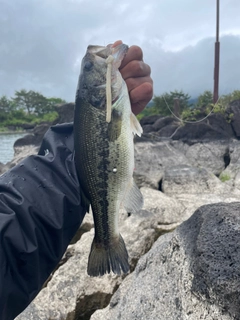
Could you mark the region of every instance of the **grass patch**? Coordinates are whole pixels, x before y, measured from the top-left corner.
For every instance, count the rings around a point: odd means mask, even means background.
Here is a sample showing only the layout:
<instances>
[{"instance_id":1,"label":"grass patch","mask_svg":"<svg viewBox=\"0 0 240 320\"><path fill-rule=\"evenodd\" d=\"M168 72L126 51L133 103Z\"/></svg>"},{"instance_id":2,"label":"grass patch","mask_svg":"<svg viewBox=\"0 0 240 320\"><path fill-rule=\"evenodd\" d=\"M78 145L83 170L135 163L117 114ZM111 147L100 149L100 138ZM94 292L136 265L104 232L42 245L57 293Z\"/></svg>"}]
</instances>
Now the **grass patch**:
<instances>
[{"instance_id":1,"label":"grass patch","mask_svg":"<svg viewBox=\"0 0 240 320\"><path fill-rule=\"evenodd\" d=\"M229 181L231 178L230 174L222 172L219 177L219 179L223 182Z\"/></svg>"}]
</instances>

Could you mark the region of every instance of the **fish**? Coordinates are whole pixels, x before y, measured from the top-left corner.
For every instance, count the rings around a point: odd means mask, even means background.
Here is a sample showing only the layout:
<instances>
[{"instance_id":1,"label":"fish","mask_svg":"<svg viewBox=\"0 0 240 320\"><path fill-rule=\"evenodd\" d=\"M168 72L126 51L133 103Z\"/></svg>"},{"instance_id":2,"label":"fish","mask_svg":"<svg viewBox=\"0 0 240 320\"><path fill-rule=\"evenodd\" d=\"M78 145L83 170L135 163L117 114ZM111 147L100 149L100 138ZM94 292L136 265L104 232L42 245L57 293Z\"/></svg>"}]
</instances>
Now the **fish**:
<instances>
[{"instance_id":1,"label":"fish","mask_svg":"<svg viewBox=\"0 0 240 320\"><path fill-rule=\"evenodd\" d=\"M87 274L93 277L102 276L107 273L122 274L129 272L128 254L125 243L119 231L119 211L123 206L128 213L136 213L143 207L143 197L133 178L134 164L134 134L141 136L142 128L136 117L132 112L128 90L119 70L122 61L129 47L123 43L115 47L111 45L103 46L89 45L85 55L82 60L76 95L74 117L74 133L75 163L79 182L81 189L81 198L82 204L88 212L90 204L93 213L95 233L88 259Z\"/></svg>"}]
</instances>

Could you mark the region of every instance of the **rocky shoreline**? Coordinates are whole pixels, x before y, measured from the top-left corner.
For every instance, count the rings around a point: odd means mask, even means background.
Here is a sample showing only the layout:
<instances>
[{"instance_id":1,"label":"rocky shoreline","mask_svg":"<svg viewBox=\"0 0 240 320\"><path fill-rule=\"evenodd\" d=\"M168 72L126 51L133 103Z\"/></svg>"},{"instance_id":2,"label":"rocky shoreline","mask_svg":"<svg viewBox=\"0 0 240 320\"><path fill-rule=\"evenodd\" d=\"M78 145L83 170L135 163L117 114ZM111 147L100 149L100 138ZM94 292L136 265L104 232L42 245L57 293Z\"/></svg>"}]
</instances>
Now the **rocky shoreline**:
<instances>
[{"instance_id":1,"label":"rocky shoreline","mask_svg":"<svg viewBox=\"0 0 240 320\"><path fill-rule=\"evenodd\" d=\"M240 251L239 247L240 225L240 143L237 130L231 123L219 121L217 126L215 120L211 119L203 126L194 127L189 124L179 127L174 137L173 133L179 125L174 118L154 116L141 120L144 131L142 139L136 139L135 148L135 179L144 196L144 207L139 213L130 216L122 211L120 218L120 231L128 248L131 273L125 276L107 275L100 278L91 278L86 274L88 256L94 232L91 214L87 214L78 233L68 248L60 265L44 288L24 312L15 319L21 320L33 319L50 320L85 320L118 319L127 320L148 319L152 320L201 319L209 320L218 319L228 320L240 318ZM38 144L28 144L28 152L37 153ZM18 163L24 153L23 149L12 163ZM20 144L16 143L16 151L24 147Z\"/></svg>"}]
</instances>

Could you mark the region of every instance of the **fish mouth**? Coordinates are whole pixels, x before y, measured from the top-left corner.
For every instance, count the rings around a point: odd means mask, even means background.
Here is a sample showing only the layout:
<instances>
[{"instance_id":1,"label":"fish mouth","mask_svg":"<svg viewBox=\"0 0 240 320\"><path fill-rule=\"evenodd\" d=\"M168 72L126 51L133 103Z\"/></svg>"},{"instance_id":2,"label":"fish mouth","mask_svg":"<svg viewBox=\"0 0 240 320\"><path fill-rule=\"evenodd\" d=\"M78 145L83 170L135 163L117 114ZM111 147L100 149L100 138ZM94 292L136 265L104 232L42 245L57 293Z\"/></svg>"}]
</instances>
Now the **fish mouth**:
<instances>
[{"instance_id":1,"label":"fish mouth","mask_svg":"<svg viewBox=\"0 0 240 320\"><path fill-rule=\"evenodd\" d=\"M109 46L103 46L89 45L87 49L87 52L94 55L97 59L98 58L106 60L111 54L113 56L115 63L116 63L120 66L122 61L126 54L128 50L128 46L125 44L119 44L118 46L114 47L112 47L112 44L107 45Z\"/></svg>"}]
</instances>

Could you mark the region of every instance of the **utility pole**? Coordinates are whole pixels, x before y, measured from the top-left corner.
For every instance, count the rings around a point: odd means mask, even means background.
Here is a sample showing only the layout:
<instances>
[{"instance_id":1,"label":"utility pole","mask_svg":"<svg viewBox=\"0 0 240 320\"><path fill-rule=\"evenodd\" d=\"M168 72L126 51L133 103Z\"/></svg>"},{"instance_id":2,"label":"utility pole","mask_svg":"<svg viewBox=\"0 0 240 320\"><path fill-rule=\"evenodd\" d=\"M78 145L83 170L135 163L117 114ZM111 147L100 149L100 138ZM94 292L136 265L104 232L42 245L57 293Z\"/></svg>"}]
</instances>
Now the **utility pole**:
<instances>
[{"instance_id":1,"label":"utility pole","mask_svg":"<svg viewBox=\"0 0 240 320\"><path fill-rule=\"evenodd\" d=\"M214 105L218 100L219 94L219 70L220 52L219 31L219 0L216 0L216 35L215 50L214 69L214 88L213 97L213 101Z\"/></svg>"}]
</instances>

